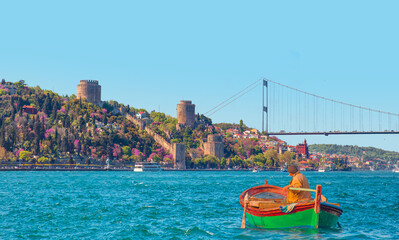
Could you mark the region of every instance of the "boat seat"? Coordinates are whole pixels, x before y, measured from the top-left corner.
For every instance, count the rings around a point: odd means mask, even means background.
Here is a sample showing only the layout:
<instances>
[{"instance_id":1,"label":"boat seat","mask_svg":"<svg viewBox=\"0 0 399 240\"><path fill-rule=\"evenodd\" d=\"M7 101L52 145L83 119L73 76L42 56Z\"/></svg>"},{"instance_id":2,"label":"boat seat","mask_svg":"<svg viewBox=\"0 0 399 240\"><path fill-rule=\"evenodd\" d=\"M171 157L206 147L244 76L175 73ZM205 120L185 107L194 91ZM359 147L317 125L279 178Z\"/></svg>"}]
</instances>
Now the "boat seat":
<instances>
[{"instance_id":1,"label":"boat seat","mask_svg":"<svg viewBox=\"0 0 399 240\"><path fill-rule=\"evenodd\" d=\"M264 201L249 201L249 206L252 207L261 209L278 208L281 206L289 205L280 201L281 202Z\"/></svg>"},{"instance_id":2,"label":"boat seat","mask_svg":"<svg viewBox=\"0 0 399 240\"><path fill-rule=\"evenodd\" d=\"M268 199L262 198L251 197L250 196L249 201L260 201L265 202L276 203L280 203L285 199L281 198L282 199L272 198Z\"/></svg>"}]
</instances>

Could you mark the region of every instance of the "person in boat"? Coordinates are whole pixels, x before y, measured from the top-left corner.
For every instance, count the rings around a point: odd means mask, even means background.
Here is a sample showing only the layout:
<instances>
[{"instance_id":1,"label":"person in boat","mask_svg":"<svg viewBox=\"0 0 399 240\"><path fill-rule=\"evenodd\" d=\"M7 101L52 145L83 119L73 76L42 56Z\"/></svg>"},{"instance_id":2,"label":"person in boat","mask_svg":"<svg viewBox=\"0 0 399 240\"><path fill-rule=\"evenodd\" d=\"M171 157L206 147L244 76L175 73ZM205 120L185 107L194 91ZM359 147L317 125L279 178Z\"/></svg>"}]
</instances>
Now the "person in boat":
<instances>
[{"instance_id":1,"label":"person in boat","mask_svg":"<svg viewBox=\"0 0 399 240\"><path fill-rule=\"evenodd\" d=\"M289 188L309 188L309 184L306 177L301 173L295 165L290 165L287 170L292 179L289 185L285 186L283 189L288 192L286 200L286 203L292 203L304 201L309 200L311 200L311 193L307 191L306 191L288 190L288 189Z\"/></svg>"}]
</instances>

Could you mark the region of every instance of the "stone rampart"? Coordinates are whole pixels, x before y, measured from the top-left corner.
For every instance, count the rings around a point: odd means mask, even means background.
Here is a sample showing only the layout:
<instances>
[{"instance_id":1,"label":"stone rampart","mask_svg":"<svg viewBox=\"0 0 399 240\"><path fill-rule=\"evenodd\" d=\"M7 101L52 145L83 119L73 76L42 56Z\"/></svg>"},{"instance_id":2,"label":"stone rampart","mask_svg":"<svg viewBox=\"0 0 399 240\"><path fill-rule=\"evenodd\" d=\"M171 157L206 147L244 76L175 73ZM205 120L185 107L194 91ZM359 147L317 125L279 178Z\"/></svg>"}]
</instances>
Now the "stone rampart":
<instances>
[{"instance_id":1,"label":"stone rampart","mask_svg":"<svg viewBox=\"0 0 399 240\"><path fill-rule=\"evenodd\" d=\"M220 158L224 157L224 146L222 140L222 136L218 135L208 135L208 137L207 142L203 143L203 147L204 155L211 155L216 157L220 159Z\"/></svg>"},{"instance_id":2,"label":"stone rampart","mask_svg":"<svg viewBox=\"0 0 399 240\"><path fill-rule=\"evenodd\" d=\"M163 138L163 137L156 133L151 129L147 126L145 128L146 132L152 136L156 142L160 145L166 150L173 154L172 151L173 153L172 145Z\"/></svg>"},{"instance_id":3,"label":"stone rampart","mask_svg":"<svg viewBox=\"0 0 399 240\"><path fill-rule=\"evenodd\" d=\"M175 143L171 144L165 139L147 126L145 126L145 123L129 113L127 115L126 113L126 118L134 123L140 127L140 129L145 130L149 135L153 137L154 140L166 150L173 155L174 159L174 164L175 168L180 169L186 169L185 160L185 144L183 143Z\"/></svg>"},{"instance_id":4,"label":"stone rampart","mask_svg":"<svg viewBox=\"0 0 399 240\"><path fill-rule=\"evenodd\" d=\"M185 156L185 144L183 143L174 143L172 146L172 153L175 159L174 164L175 164L175 168L180 169L186 169Z\"/></svg>"},{"instance_id":5,"label":"stone rampart","mask_svg":"<svg viewBox=\"0 0 399 240\"><path fill-rule=\"evenodd\" d=\"M129 113L127 115L126 113L126 118L131 121L138 126L139 126L140 130L144 130L145 126L145 123L142 121L133 116Z\"/></svg>"}]
</instances>

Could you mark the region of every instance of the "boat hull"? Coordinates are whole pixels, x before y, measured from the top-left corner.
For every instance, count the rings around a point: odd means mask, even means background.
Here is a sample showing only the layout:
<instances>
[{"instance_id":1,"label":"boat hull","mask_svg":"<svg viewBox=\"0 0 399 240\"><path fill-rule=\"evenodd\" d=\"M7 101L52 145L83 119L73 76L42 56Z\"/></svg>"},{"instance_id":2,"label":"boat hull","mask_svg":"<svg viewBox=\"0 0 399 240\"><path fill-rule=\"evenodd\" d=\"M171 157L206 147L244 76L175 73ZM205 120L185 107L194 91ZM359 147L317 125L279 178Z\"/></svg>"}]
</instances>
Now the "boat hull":
<instances>
[{"instance_id":1,"label":"boat hull","mask_svg":"<svg viewBox=\"0 0 399 240\"><path fill-rule=\"evenodd\" d=\"M262 216L257 214L257 216L248 212L246 213L246 217L249 224L256 227L271 229L282 228L329 228L337 226L338 219L342 212L342 210L331 205L322 203L320 213L316 213L314 209L312 208L305 210L299 211L295 211L291 213L281 214L269 214L269 216Z\"/></svg>"},{"instance_id":2,"label":"boat hull","mask_svg":"<svg viewBox=\"0 0 399 240\"><path fill-rule=\"evenodd\" d=\"M307 210L295 213L277 216L267 216L269 217L256 216L249 213L246 214L247 220L249 224L256 227L272 229L279 228L290 228L294 227L303 228L316 228L318 222L319 214L316 214L313 209Z\"/></svg>"},{"instance_id":3,"label":"boat hull","mask_svg":"<svg viewBox=\"0 0 399 240\"><path fill-rule=\"evenodd\" d=\"M338 203L329 203L325 197L321 195L321 185L318 185L316 189L316 196L314 200L296 203L295 206L289 206L282 200L287 196L287 192L283 188L267 184L267 180L265 180L265 184L263 185L253 187L243 192L239 197L239 201L245 212L245 217L250 225L257 227L270 229L281 228L328 228L337 226L339 217L342 215L343 211ZM286 212L287 209L291 209L289 213Z\"/></svg>"}]
</instances>

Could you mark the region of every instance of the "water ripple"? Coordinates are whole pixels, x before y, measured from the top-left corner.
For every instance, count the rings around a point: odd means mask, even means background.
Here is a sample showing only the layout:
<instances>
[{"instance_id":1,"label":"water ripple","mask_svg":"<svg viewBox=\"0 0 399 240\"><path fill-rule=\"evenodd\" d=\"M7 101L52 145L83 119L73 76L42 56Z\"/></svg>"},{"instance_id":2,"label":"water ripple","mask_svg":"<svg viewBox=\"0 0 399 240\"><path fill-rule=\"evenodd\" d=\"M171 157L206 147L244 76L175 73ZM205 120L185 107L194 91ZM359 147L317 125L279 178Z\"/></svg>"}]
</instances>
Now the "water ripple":
<instances>
[{"instance_id":1,"label":"water ripple","mask_svg":"<svg viewBox=\"0 0 399 240\"><path fill-rule=\"evenodd\" d=\"M399 204L398 174L387 172L333 172L327 173L305 172L313 188L317 184L323 184L323 194L328 197L329 201L341 203L344 213L339 220L343 228L310 230L302 229L268 230L254 228L240 229L242 209L238 202L238 196L247 188L262 184L266 177L270 184L284 186L291 180L286 173L274 172L263 172L256 174L249 172L172 172L150 173L116 172L0 172L1 185L0 196L0 239L380 239L399 238L399 230L397 213Z\"/></svg>"}]
</instances>

